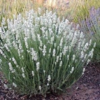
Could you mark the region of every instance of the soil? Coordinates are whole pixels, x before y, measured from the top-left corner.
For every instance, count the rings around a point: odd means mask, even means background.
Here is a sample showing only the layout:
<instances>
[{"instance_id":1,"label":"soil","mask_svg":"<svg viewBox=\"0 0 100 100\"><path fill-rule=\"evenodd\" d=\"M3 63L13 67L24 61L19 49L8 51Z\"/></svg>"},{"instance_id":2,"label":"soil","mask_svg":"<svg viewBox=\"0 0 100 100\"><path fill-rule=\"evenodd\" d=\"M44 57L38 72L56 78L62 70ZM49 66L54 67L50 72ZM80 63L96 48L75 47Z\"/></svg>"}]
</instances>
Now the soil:
<instances>
[{"instance_id":1,"label":"soil","mask_svg":"<svg viewBox=\"0 0 100 100\"><path fill-rule=\"evenodd\" d=\"M76 83L77 84L75 84L69 89L66 91L70 94L69 95L63 94L63 99L60 100L100 100L100 64L96 64L96 65L87 66L85 73Z\"/></svg>"},{"instance_id":2,"label":"soil","mask_svg":"<svg viewBox=\"0 0 100 100\"><path fill-rule=\"evenodd\" d=\"M100 64L96 64L94 65L88 65L86 68L86 70L84 74L71 88L66 90L66 93L63 93L63 94L59 96L52 94L49 95L45 98L41 97L43 96L39 96L33 97L34 96L28 97L30 96L24 95L22 96L15 93L13 93L15 92L9 89L7 89L4 87L4 82L6 85L7 81L5 79L5 82L2 81L2 73L0 73L0 100L100 100Z\"/></svg>"}]
</instances>

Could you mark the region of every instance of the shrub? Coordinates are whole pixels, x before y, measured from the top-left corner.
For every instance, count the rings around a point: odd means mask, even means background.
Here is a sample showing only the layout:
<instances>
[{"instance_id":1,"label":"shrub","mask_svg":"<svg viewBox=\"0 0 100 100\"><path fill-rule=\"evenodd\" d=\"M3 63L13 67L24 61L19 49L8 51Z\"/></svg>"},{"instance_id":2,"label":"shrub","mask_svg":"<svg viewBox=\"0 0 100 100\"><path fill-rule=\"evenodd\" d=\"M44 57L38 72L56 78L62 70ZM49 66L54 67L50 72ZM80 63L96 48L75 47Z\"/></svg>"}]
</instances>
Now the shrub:
<instances>
[{"instance_id":1,"label":"shrub","mask_svg":"<svg viewBox=\"0 0 100 100\"><path fill-rule=\"evenodd\" d=\"M1 37L0 47L0 51L1 71L4 73L5 77L8 81L9 82L8 87L11 87L18 92L22 94L40 94L44 95L51 92L58 93L59 93L65 90L69 87L75 82L77 81L82 74L84 74L85 69L82 67L84 66L90 62L93 55L94 48L90 48L92 43L91 39L90 42L86 42L85 38L83 33L79 31L75 31L74 28L71 28L71 24L67 19L65 20L60 20L60 18L54 13L47 11L43 14L41 14L41 9L39 9L38 13L33 10L28 11L25 16L27 17L23 18L20 13L14 20L8 20L8 26L6 27L1 27L0 35Z\"/></svg>"},{"instance_id":2,"label":"shrub","mask_svg":"<svg viewBox=\"0 0 100 100\"><path fill-rule=\"evenodd\" d=\"M99 60L100 62L100 51L99 53L100 47L100 8L96 9L97 8L92 7L89 12L89 17L85 19L87 20L82 20L80 23L80 30L86 33L86 31L89 35L89 39L90 37L95 43L96 41L96 46L94 54L94 59L93 60L98 62Z\"/></svg>"},{"instance_id":3,"label":"shrub","mask_svg":"<svg viewBox=\"0 0 100 100\"><path fill-rule=\"evenodd\" d=\"M92 36L95 32L96 34L96 30L95 30L97 25L98 27L99 25L100 17L99 19L100 15L100 8L97 9L93 7L89 10L89 16L83 20L79 22L80 26L80 30L86 33L87 32L91 34Z\"/></svg>"},{"instance_id":4,"label":"shrub","mask_svg":"<svg viewBox=\"0 0 100 100\"><path fill-rule=\"evenodd\" d=\"M89 11L91 8L92 7L99 8L100 6L100 2L97 1L99 0L70 0L70 5L69 3L72 14L71 12L71 16L74 22L78 23L78 22L83 20L87 17L89 16Z\"/></svg>"},{"instance_id":5,"label":"shrub","mask_svg":"<svg viewBox=\"0 0 100 100\"><path fill-rule=\"evenodd\" d=\"M6 20L8 18L12 18L14 14L15 15L16 15L20 13L24 13L25 11L30 9L31 8L32 8L31 2L28 0L24 0L24 3L23 0L9 0L11 1L7 0L0 0L0 25L3 17L4 18L5 16Z\"/></svg>"},{"instance_id":6,"label":"shrub","mask_svg":"<svg viewBox=\"0 0 100 100\"><path fill-rule=\"evenodd\" d=\"M1 27L1 22L3 18L7 19L9 19L7 18L12 19L14 14L16 16L21 13L22 14L24 15L26 11L28 11L33 8L36 10L37 10L37 8L41 5L38 4L36 0L24 0L24 3L23 0L9 0L11 1L7 0L0 0L0 25Z\"/></svg>"}]
</instances>

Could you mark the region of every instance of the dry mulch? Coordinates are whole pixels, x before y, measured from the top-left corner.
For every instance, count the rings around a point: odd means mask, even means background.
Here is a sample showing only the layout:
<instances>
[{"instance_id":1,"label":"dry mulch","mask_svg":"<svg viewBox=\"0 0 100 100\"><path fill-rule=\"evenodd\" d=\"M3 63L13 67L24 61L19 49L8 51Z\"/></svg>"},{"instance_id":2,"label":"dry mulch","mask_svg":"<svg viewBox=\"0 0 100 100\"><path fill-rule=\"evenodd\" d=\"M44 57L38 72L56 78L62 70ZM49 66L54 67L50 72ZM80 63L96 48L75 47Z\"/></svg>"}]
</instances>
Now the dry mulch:
<instances>
[{"instance_id":1,"label":"dry mulch","mask_svg":"<svg viewBox=\"0 0 100 100\"><path fill-rule=\"evenodd\" d=\"M30 97L26 95L21 96L14 93L14 91L10 90L4 88L4 82L2 82L2 74L0 74L0 100L100 100L100 64L95 64L97 65L91 65L87 66L85 73L71 88L66 90L66 93L63 93L63 94L59 96L53 95L52 94L50 95L46 98L44 98L40 96L34 97ZM6 81L5 82L6 84Z\"/></svg>"}]
</instances>

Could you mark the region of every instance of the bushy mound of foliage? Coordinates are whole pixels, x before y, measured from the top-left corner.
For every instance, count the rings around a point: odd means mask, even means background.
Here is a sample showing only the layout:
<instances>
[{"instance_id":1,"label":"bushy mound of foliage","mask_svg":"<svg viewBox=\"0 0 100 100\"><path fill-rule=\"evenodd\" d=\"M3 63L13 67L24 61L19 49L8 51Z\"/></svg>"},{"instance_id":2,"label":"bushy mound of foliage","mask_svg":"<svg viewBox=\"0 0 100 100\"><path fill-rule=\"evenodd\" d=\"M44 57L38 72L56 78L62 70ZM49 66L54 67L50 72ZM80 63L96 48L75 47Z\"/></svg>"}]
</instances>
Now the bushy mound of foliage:
<instances>
[{"instance_id":1,"label":"bushy mound of foliage","mask_svg":"<svg viewBox=\"0 0 100 100\"><path fill-rule=\"evenodd\" d=\"M38 13L33 10L29 10L31 11L27 12L25 18L20 15L20 14L12 20L6 20L8 21L7 26L2 23L3 24L1 28L0 29L0 69L3 73L5 77L8 81L9 82L8 87L12 87L13 88L18 92L22 94L39 94L44 95L51 92L57 93L62 92L72 85L73 83L77 81L82 74L84 74L85 68L82 66L84 66L90 62L93 55L94 48L91 48L92 43L91 39L88 43L86 40L83 33L73 28L71 28L71 23L66 19L60 20L60 18L54 13L47 11L43 14L43 12L41 15L41 9L39 9Z\"/></svg>"}]
</instances>

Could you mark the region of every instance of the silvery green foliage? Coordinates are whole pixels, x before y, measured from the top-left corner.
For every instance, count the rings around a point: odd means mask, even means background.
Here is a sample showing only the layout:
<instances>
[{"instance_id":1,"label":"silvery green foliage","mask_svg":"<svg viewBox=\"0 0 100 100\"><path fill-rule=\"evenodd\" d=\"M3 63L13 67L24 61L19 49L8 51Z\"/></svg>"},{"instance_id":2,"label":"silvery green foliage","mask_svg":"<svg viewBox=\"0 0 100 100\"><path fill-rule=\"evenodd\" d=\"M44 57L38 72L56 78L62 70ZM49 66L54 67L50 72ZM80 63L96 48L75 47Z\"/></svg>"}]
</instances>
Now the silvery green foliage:
<instances>
[{"instance_id":1,"label":"silvery green foliage","mask_svg":"<svg viewBox=\"0 0 100 100\"><path fill-rule=\"evenodd\" d=\"M81 23L80 21L80 27L81 25L80 30L81 30L86 33L89 33L88 39L90 37L93 41L94 42L96 43L96 48L95 46L93 61L98 62L100 62L100 8L97 8L97 9L93 7L92 7L89 12L89 16L84 20L83 19Z\"/></svg>"},{"instance_id":2,"label":"silvery green foliage","mask_svg":"<svg viewBox=\"0 0 100 100\"><path fill-rule=\"evenodd\" d=\"M5 27L1 27L0 32L0 40L1 38L0 47L0 63L1 69L8 80L9 82L8 86L13 86L17 92L19 92L23 94L40 94L45 95L46 93L53 92L58 92L66 90L66 88L71 86L83 73L84 75L85 68L82 67L90 62L93 55L94 48L90 49L92 43L91 39L88 43L86 41L83 33L77 30L75 31L72 27L71 29L71 24L67 19L65 20L60 20L55 13L54 13L47 11L43 14L41 14L41 8L40 10L39 8L38 13L33 10L26 12L26 16L22 17L20 14L12 20L8 20L8 25L5 30Z\"/></svg>"}]
</instances>

